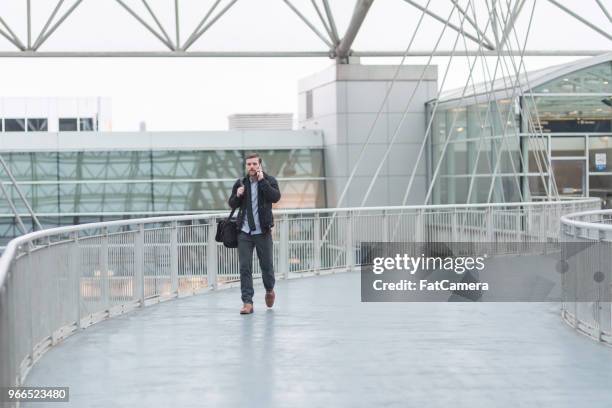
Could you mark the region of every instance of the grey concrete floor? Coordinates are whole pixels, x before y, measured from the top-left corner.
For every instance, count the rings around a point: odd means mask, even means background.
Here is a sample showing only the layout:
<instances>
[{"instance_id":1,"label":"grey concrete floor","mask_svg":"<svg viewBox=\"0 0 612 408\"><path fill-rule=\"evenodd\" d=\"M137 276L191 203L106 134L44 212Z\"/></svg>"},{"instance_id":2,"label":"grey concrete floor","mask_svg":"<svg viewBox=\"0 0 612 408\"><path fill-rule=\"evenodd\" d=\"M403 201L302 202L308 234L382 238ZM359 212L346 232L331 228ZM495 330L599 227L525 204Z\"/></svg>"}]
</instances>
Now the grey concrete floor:
<instances>
[{"instance_id":1,"label":"grey concrete floor","mask_svg":"<svg viewBox=\"0 0 612 408\"><path fill-rule=\"evenodd\" d=\"M612 350L576 333L560 321L558 304L547 303L360 303L360 275L355 272L277 282L277 303L272 310L266 310L261 287L256 288L255 314L239 316L240 297L238 288L163 303L102 322L66 340L48 352L32 370L27 380L27 385L70 386L70 403L53 403L52 407L371 407L386 406L409 407L611 407L612 403ZM25 406L44 407L42 402Z\"/></svg>"}]
</instances>

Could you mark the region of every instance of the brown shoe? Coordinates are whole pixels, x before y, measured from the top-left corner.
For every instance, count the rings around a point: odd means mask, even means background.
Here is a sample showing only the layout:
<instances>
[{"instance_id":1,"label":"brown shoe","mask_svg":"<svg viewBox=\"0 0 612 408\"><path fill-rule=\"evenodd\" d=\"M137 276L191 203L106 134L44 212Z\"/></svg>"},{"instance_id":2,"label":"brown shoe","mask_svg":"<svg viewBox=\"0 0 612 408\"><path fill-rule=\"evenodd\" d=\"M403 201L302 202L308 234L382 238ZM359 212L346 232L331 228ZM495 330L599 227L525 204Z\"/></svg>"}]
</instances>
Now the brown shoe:
<instances>
[{"instance_id":1,"label":"brown shoe","mask_svg":"<svg viewBox=\"0 0 612 408\"><path fill-rule=\"evenodd\" d=\"M240 314L250 314L254 312L253 305L249 303L245 303L241 309L240 310Z\"/></svg>"},{"instance_id":2,"label":"brown shoe","mask_svg":"<svg viewBox=\"0 0 612 408\"><path fill-rule=\"evenodd\" d=\"M275 299L275 294L274 290L269 290L271 291L267 291L265 297L265 302L267 306L268 307L272 307L274 303Z\"/></svg>"}]
</instances>

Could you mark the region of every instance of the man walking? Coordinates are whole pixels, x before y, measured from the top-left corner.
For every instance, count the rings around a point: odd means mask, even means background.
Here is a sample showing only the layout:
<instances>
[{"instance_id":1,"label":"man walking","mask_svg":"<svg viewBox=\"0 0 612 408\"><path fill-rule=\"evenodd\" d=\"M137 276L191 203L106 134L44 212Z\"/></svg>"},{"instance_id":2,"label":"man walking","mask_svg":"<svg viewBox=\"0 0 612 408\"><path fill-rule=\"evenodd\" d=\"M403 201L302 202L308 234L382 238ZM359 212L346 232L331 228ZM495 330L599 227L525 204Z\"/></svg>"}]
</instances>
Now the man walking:
<instances>
[{"instance_id":1,"label":"man walking","mask_svg":"<svg viewBox=\"0 0 612 408\"><path fill-rule=\"evenodd\" d=\"M273 244L271 230L273 226L272 204L278 202L281 196L277 181L274 177L263 172L260 156L256 153L248 153L245 161L247 176L235 182L228 202L231 208L240 207L237 220L241 228L238 239L238 250L240 269L241 295L243 303L240 313L245 314L253 313L253 299L252 254L255 247L262 274L262 278L266 292L265 299L267 307L272 307L275 299L275 294L274 290L275 280L273 262Z\"/></svg>"}]
</instances>

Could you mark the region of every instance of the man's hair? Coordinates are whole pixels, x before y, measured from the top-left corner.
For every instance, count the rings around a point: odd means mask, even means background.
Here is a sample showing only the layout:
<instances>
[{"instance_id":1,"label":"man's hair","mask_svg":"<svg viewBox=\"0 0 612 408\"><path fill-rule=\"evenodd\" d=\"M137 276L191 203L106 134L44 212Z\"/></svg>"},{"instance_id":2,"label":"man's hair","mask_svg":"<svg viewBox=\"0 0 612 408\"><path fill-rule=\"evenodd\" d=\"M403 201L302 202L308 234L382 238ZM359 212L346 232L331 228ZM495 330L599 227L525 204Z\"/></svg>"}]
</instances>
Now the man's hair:
<instances>
[{"instance_id":1,"label":"man's hair","mask_svg":"<svg viewBox=\"0 0 612 408\"><path fill-rule=\"evenodd\" d=\"M246 162L246 160L253 158L258 158L258 161L260 165L262 161L262 160L258 153L254 152L250 152L246 155L245 160L245 164Z\"/></svg>"}]
</instances>

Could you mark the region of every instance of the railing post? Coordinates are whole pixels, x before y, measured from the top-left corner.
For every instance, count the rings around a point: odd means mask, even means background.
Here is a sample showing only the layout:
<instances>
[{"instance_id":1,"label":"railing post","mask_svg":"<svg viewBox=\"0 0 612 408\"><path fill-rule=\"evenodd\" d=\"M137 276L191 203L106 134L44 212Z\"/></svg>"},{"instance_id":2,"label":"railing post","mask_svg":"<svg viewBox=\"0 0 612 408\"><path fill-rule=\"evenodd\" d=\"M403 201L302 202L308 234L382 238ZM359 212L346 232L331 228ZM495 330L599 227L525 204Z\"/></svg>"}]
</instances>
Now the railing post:
<instances>
[{"instance_id":1,"label":"railing post","mask_svg":"<svg viewBox=\"0 0 612 408\"><path fill-rule=\"evenodd\" d=\"M102 301L106 309L107 314L111 313L110 312L110 287L108 258L109 246L109 242L108 229L104 226L102 230L103 231L102 236L100 271Z\"/></svg>"},{"instance_id":2,"label":"railing post","mask_svg":"<svg viewBox=\"0 0 612 408\"><path fill-rule=\"evenodd\" d=\"M521 215L520 208L519 208L515 211L517 211L515 215L515 236L516 242L522 242L522 240L520 238L520 219Z\"/></svg>"},{"instance_id":3,"label":"railing post","mask_svg":"<svg viewBox=\"0 0 612 408\"><path fill-rule=\"evenodd\" d=\"M383 228L382 235L382 241L385 242L389 242L389 216L387 210L382 210L382 230Z\"/></svg>"},{"instance_id":4,"label":"railing post","mask_svg":"<svg viewBox=\"0 0 612 408\"><path fill-rule=\"evenodd\" d=\"M279 268L281 272L283 278L288 279L289 273L289 218L287 214L283 214L280 220L279 243Z\"/></svg>"},{"instance_id":5,"label":"railing post","mask_svg":"<svg viewBox=\"0 0 612 408\"><path fill-rule=\"evenodd\" d=\"M485 218L486 226L486 237L487 243L492 243L494 240L494 233L493 216L492 209L493 208L489 207L486 210Z\"/></svg>"},{"instance_id":6,"label":"railing post","mask_svg":"<svg viewBox=\"0 0 612 408\"><path fill-rule=\"evenodd\" d=\"M458 219L457 208L453 208L452 221L452 242L457 242L458 240Z\"/></svg>"},{"instance_id":7,"label":"railing post","mask_svg":"<svg viewBox=\"0 0 612 408\"><path fill-rule=\"evenodd\" d=\"M595 314L597 325L597 338L599 342L603 341L604 332L602 329L602 298L606 299L605 296L602 296L602 292L603 282L598 281L597 294L597 300L595 303ZM605 238L605 232L602 230L598 230L598 242L597 249L601 252L602 244ZM602 272L603 269L601 263L597 267L597 272ZM598 259L601 259L601 256L598 256Z\"/></svg>"},{"instance_id":8,"label":"railing post","mask_svg":"<svg viewBox=\"0 0 612 408\"><path fill-rule=\"evenodd\" d=\"M532 227L532 208L534 207L528 206L525 207L526 212L525 229L524 227L526 237L531 237Z\"/></svg>"},{"instance_id":9,"label":"railing post","mask_svg":"<svg viewBox=\"0 0 612 408\"><path fill-rule=\"evenodd\" d=\"M145 262L144 255L144 224L138 224L138 230L135 237L134 256L135 269L133 286L134 288L134 297L140 302L140 306L144 308L145 302L145 290L144 267Z\"/></svg>"},{"instance_id":10,"label":"railing post","mask_svg":"<svg viewBox=\"0 0 612 408\"><path fill-rule=\"evenodd\" d=\"M29 316L28 332L29 350L29 364L30 366L34 364L35 356L34 325L34 320L35 315L33 312L34 308L32 304L34 300L33 296L29 296L24 299L26 310L24 316ZM27 263L28 267L27 272L27 280L30 287L34 287L34 269L33 262L32 247L28 245L26 250L27 252ZM23 378L19 359L17 361L18 375L20 380Z\"/></svg>"},{"instance_id":11,"label":"railing post","mask_svg":"<svg viewBox=\"0 0 612 408\"><path fill-rule=\"evenodd\" d=\"M415 224L415 242L423 242L424 240L424 214L422 209L418 209L417 212Z\"/></svg>"},{"instance_id":12,"label":"railing post","mask_svg":"<svg viewBox=\"0 0 612 408\"><path fill-rule=\"evenodd\" d=\"M313 236L313 265L315 274L319 275L321 267L321 237L320 218L319 213L316 213L314 217Z\"/></svg>"},{"instance_id":13,"label":"railing post","mask_svg":"<svg viewBox=\"0 0 612 408\"><path fill-rule=\"evenodd\" d=\"M179 265L178 254L178 231L177 222L173 221L171 225L170 234L170 264L171 290L178 298L179 290L178 291L179 284L178 269Z\"/></svg>"},{"instance_id":14,"label":"railing post","mask_svg":"<svg viewBox=\"0 0 612 408\"><path fill-rule=\"evenodd\" d=\"M213 290L216 290L218 285L217 276L217 270L218 266L217 259L217 243L215 240L215 233L214 229L217 225L216 220L213 216L209 220L208 228L207 251L207 273L208 287Z\"/></svg>"},{"instance_id":15,"label":"railing post","mask_svg":"<svg viewBox=\"0 0 612 408\"><path fill-rule=\"evenodd\" d=\"M80 269L81 261L80 257L79 238L78 232L73 232L71 236L73 243L70 249L70 275L75 283L74 293L75 297L75 312L76 316L75 322L77 328L81 328L81 274Z\"/></svg>"},{"instance_id":16,"label":"railing post","mask_svg":"<svg viewBox=\"0 0 612 408\"><path fill-rule=\"evenodd\" d=\"M574 294L573 298L574 314L574 327L577 331L579 329L579 325L578 302L578 280L579 282L578 276L579 272L577 267L574 275ZM575 242L578 237L579 229L574 225L572 225L572 230L573 240L571 241Z\"/></svg>"},{"instance_id":17,"label":"railing post","mask_svg":"<svg viewBox=\"0 0 612 408\"><path fill-rule=\"evenodd\" d=\"M355 264L354 253L354 237L352 225L353 225L353 211L347 211L345 221L345 239L346 267L348 271L352 270Z\"/></svg>"}]
</instances>

